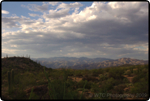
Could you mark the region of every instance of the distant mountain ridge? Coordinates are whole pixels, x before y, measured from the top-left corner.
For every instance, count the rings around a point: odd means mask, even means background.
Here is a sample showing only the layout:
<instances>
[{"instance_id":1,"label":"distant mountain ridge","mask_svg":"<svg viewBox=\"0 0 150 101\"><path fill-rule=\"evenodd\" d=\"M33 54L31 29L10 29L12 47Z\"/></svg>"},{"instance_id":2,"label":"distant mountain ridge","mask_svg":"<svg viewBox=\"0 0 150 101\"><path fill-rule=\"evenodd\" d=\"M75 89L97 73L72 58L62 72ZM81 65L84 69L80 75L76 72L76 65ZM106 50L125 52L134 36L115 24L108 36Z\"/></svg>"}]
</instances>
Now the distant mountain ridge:
<instances>
[{"instance_id":1,"label":"distant mountain ridge","mask_svg":"<svg viewBox=\"0 0 150 101\"><path fill-rule=\"evenodd\" d=\"M92 69L108 67L113 66L118 66L126 64L136 65L141 64L148 64L148 60L142 60L127 58L114 59L104 58L93 58L93 59L85 57L75 58L77 57L54 57L50 58L32 58L32 60L37 61L39 61L41 65L46 66L46 67L55 69L60 68L65 68L80 69Z\"/></svg>"},{"instance_id":2,"label":"distant mountain ridge","mask_svg":"<svg viewBox=\"0 0 150 101\"><path fill-rule=\"evenodd\" d=\"M109 67L115 66L128 65L141 65L148 64L148 61L146 60L142 60L127 58L119 58L121 59L111 60L107 60L102 62L89 64L77 65L70 67L67 68L78 69L95 69Z\"/></svg>"}]
</instances>

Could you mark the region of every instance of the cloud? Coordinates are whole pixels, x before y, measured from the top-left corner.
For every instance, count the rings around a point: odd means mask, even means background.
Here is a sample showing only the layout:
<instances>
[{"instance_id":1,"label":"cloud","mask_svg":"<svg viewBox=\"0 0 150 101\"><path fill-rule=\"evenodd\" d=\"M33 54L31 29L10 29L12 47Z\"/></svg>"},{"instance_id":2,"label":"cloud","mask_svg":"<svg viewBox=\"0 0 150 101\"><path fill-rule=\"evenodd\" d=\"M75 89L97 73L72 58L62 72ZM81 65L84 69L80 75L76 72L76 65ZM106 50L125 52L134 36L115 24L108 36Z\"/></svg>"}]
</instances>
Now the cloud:
<instances>
[{"instance_id":1,"label":"cloud","mask_svg":"<svg viewBox=\"0 0 150 101\"><path fill-rule=\"evenodd\" d=\"M32 23L37 23L33 20L32 20L29 18L23 16L19 17L15 15L14 16L8 17L2 17L2 24L3 26L1 27L6 28L12 28L16 27L17 28L22 28L20 27L24 24L29 25Z\"/></svg>"},{"instance_id":2,"label":"cloud","mask_svg":"<svg viewBox=\"0 0 150 101\"><path fill-rule=\"evenodd\" d=\"M9 12L5 10L2 10L2 14L9 14Z\"/></svg>"},{"instance_id":3,"label":"cloud","mask_svg":"<svg viewBox=\"0 0 150 101\"><path fill-rule=\"evenodd\" d=\"M77 2L73 3L67 4L64 3L62 3L56 7L58 8L56 9L63 8L77 8L83 6L81 3Z\"/></svg>"},{"instance_id":4,"label":"cloud","mask_svg":"<svg viewBox=\"0 0 150 101\"><path fill-rule=\"evenodd\" d=\"M69 13L69 9L62 9L58 11L54 10L49 10L49 14L44 13L43 17L47 19L52 18L58 18L63 17L69 15L68 11Z\"/></svg>"},{"instance_id":5,"label":"cloud","mask_svg":"<svg viewBox=\"0 0 150 101\"><path fill-rule=\"evenodd\" d=\"M49 2L50 5L54 6L58 4L60 2Z\"/></svg>"},{"instance_id":6,"label":"cloud","mask_svg":"<svg viewBox=\"0 0 150 101\"><path fill-rule=\"evenodd\" d=\"M40 16L37 14L29 13L28 12L29 16L33 17Z\"/></svg>"},{"instance_id":7,"label":"cloud","mask_svg":"<svg viewBox=\"0 0 150 101\"><path fill-rule=\"evenodd\" d=\"M65 56L75 56L80 57L84 56L91 57L99 57L114 58L129 57L133 57L141 59L148 59L148 7L147 2L138 2L134 3L130 2L110 2L106 3L98 2L94 2L91 6L84 8L82 11L78 11L81 3L74 3L68 4L62 3L55 8L57 9L50 9L48 13L44 11L43 15L38 16L31 13L28 14L31 16L36 16L40 19L32 19L24 16L20 17L16 16L8 17L2 17L2 28L12 28L17 27L21 29L17 31L3 32L2 37L2 45L3 53L6 49L7 51L12 50L12 54L22 54L22 50L28 54L32 54L33 57L37 57L44 56L42 57ZM74 12L71 14L69 14L70 8L74 8Z\"/></svg>"},{"instance_id":8,"label":"cloud","mask_svg":"<svg viewBox=\"0 0 150 101\"><path fill-rule=\"evenodd\" d=\"M22 7L27 8L31 11L35 11L35 12L39 11L40 12L47 11L48 9L49 4L42 3L44 4L41 6L34 4L30 4L26 6L27 5L21 5Z\"/></svg>"}]
</instances>

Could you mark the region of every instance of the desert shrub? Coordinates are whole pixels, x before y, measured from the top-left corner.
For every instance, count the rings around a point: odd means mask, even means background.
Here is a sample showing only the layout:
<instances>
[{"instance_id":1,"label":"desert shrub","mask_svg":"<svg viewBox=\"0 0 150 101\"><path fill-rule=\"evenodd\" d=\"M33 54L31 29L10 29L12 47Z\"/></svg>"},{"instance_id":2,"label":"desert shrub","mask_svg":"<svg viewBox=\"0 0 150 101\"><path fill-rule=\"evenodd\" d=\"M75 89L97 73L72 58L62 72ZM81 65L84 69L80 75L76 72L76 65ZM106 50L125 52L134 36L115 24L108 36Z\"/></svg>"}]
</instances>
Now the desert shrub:
<instances>
[{"instance_id":1,"label":"desert shrub","mask_svg":"<svg viewBox=\"0 0 150 101\"><path fill-rule=\"evenodd\" d=\"M64 72L57 70L59 71L48 72L48 77L50 77L54 79L59 79L61 77L63 80Z\"/></svg>"},{"instance_id":2,"label":"desert shrub","mask_svg":"<svg viewBox=\"0 0 150 101\"><path fill-rule=\"evenodd\" d=\"M52 68L48 68L48 71L52 71L53 69ZM44 65L44 67L45 67L45 66Z\"/></svg>"},{"instance_id":3,"label":"desert shrub","mask_svg":"<svg viewBox=\"0 0 150 101\"><path fill-rule=\"evenodd\" d=\"M67 88L68 85L69 84L60 80L54 80L54 81L50 83L50 87L51 87L49 91L51 92L53 98L60 99L65 99L65 98L67 99L74 98L72 99L77 98L77 94L78 96L77 92L76 92L72 90L68 87Z\"/></svg>"},{"instance_id":4,"label":"desert shrub","mask_svg":"<svg viewBox=\"0 0 150 101\"><path fill-rule=\"evenodd\" d=\"M144 73L148 73L148 69L147 68L143 68L142 72Z\"/></svg>"},{"instance_id":5,"label":"desert shrub","mask_svg":"<svg viewBox=\"0 0 150 101\"><path fill-rule=\"evenodd\" d=\"M113 68L110 67L106 67L108 68L103 68L103 72L108 72L111 71L109 70Z\"/></svg>"},{"instance_id":6,"label":"desert shrub","mask_svg":"<svg viewBox=\"0 0 150 101\"><path fill-rule=\"evenodd\" d=\"M82 74L80 73L75 75L78 77L82 77Z\"/></svg>"},{"instance_id":7,"label":"desert shrub","mask_svg":"<svg viewBox=\"0 0 150 101\"><path fill-rule=\"evenodd\" d=\"M92 68L91 73L92 71L91 76L100 76L98 75L102 72L101 71L100 69L93 69Z\"/></svg>"},{"instance_id":8,"label":"desert shrub","mask_svg":"<svg viewBox=\"0 0 150 101\"><path fill-rule=\"evenodd\" d=\"M83 77L82 81L83 80L92 81L94 82L98 82L98 79L94 77L90 76L86 76L88 77Z\"/></svg>"},{"instance_id":9,"label":"desert shrub","mask_svg":"<svg viewBox=\"0 0 150 101\"><path fill-rule=\"evenodd\" d=\"M3 67L2 70L2 74L3 78L5 74L5 77L8 71L8 69Z\"/></svg>"},{"instance_id":10,"label":"desert shrub","mask_svg":"<svg viewBox=\"0 0 150 101\"><path fill-rule=\"evenodd\" d=\"M114 79L113 84L115 86L123 83L123 79Z\"/></svg>"},{"instance_id":11,"label":"desert shrub","mask_svg":"<svg viewBox=\"0 0 150 101\"><path fill-rule=\"evenodd\" d=\"M86 80L82 80L77 83L77 88L83 88L84 84L85 86ZM87 82L87 83L85 87L86 89L90 89L91 87L92 82L91 84L91 82Z\"/></svg>"},{"instance_id":12,"label":"desert shrub","mask_svg":"<svg viewBox=\"0 0 150 101\"><path fill-rule=\"evenodd\" d=\"M13 93L10 94L10 96L14 99L20 100L24 99L28 99L26 93L23 89L15 89ZM34 98L35 98L35 97L34 96Z\"/></svg>"},{"instance_id":13,"label":"desert shrub","mask_svg":"<svg viewBox=\"0 0 150 101\"><path fill-rule=\"evenodd\" d=\"M68 76L73 76L73 74L70 70L68 73Z\"/></svg>"},{"instance_id":14,"label":"desert shrub","mask_svg":"<svg viewBox=\"0 0 150 101\"><path fill-rule=\"evenodd\" d=\"M121 75L124 73L124 70L120 68L114 67L113 68L109 70L109 77L113 77L115 79L120 79L125 78Z\"/></svg>"},{"instance_id":15,"label":"desert shrub","mask_svg":"<svg viewBox=\"0 0 150 101\"><path fill-rule=\"evenodd\" d=\"M148 74L141 74L136 76L135 76L132 81L134 83L140 82L141 79L145 79L143 80L148 82Z\"/></svg>"},{"instance_id":16,"label":"desert shrub","mask_svg":"<svg viewBox=\"0 0 150 101\"><path fill-rule=\"evenodd\" d=\"M103 74L104 72L103 68L100 68L96 71L100 74Z\"/></svg>"},{"instance_id":17,"label":"desert shrub","mask_svg":"<svg viewBox=\"0 0 150 101\"><path fill-rule=\"evenodd\" d=\"M73 87L75 83L74 81L68 79L66 82L66 87L72 89L73 89Z\"/></svg>"},{"instance_id":18,"label":"desert shrub","mask_svg":"<svg viewBox=\"0 0 150 101\"><path fill-rule=\"evenodd\" d=\"M138 74L138 71L137 70L133 70L133 74L136 75Z\"/></svg>"},{"instance_id":19,"label":"desert shrub","mask_svg":"<svg viewBox=\"0 0 150 101\"><path fill-rule=\"evenodd\" d=\"M135 76L132 80L133 83L135 83L139 81L139 77L137 76Z\"/></svg>"},{"instance_id":20,"label":"desert shrub","mask_svg":"<svg viewBox=\"0 0 150 101\"><path fill-rule=\"evenodd\" d=\"M99 81L103 81L108 79L107 75L105 74L101 74L99 77Z\"/></svg>"},{"instance_id":21,"label":"desert shrub","mask_svg":"<svg viewBox=\"0 0 150 101\"><path fill-rule=\"evenodd\" d=\"M22 85L25 85L23 86L28 85L36 85L36 78L37 78L35 74L34 76L34 74L29 72L25 72L21 77L21 81L20 79Z\"/></svg>"},{"instance_id":22,"label":"desert shrub","mask_svg":"<svg viewBox=\"0 0 150 101\"><path fill-rule=\"evenodd\" d=\"M70 71L64 69L62 72L63 72L63 80L66 81L67 80L70 73Z\"/></svg>"},{"instance_id":23,"label":"desert shrub","mask_svg":"<svg viewBox=\"0 0 150 101\"><path fill-rule=\"evenodd\" d=\"M98 85L94 83L92 83L90 91L97 93L101 90L100 89Z\"/></svg>"},{"instance_id":24,"label":"desert shrub","mask_svg":"<svg viewBox=\"0 0 150 101\"><path fill-rule=\"evenodd\" d=\"M76 71L74 74L74 76L81 77L83 76L81 72L82 71Z\"/></svg>"},{"instance_id":25,"label":"desert shrub","mask_svg":"<svg viewBox=\"0 0 150 101\"><path fill-rule=\"evenodd\" d=\"M114 77L113 79L112 77L108 79L102 84L100 91L102 93L106 93L106 91L113 89L113 87L115 83Z\"/></svg>"},{"instance_id":26,"label":"desert shrub","mask_svg":"<svg viewBox=\"0 0 150 101\"><path fill-rule=\"evenodd\" d=\"M133 72L133 68L135 67L130 67L130 70L132 74Z\"/></svg>"},{"instance_id":27,"label":"desert shrub","mask_svg":"<svg viewBox=\"0 0 150 101\"><path fill-rule=\"evenodd\" d=\"M124 75L126 75L131 76L131 72L132 71L128 70L126 71L125 71Z\"/></svg>"},{"instance_id":28,"label":"desert shrub","mask_svg":"<svg viewBox=\"0 0 150 101\"><path fill-rule=\"evenodd\" d=\"M82 69L82 75L89 74L89 70L88 69L84 69L83 71Z\"/></svg>"},{"instance_id":29,"label":"desert shrub","mask_svg":"<svg viewBox=\"0 0 150 101\"><path fill-rule=\"evenodd\" d=\"M82 88L78 88L77 91L82 91L84 89Z\"/></svg>"},{"instance_id":30,"label":"desert shrub","mask_svg":"<svg viewBox=\"0 0 150 101\"><path fill-rule=\"evenodd\" d=\"M145 79L143 80L148 81L148 73L140 72L138 75L133 78L132 82L134 83L139 82L140 79Z\"/></svg>"},{"instance_id":31,"label":"desert shrub","mask_svg":"<svg viewBox=\"0 0 150 101\"><path fill-rule=\"evenodd\" d=\"M140 81L142 82L138 82L134 83L130 90L130 93L134 94L141 93L141 94L144 93L148 94L148 82L143 80Z\"/></svg>"},{"instance_id":32,"label":"desert shrub","mask_svg":"<svg viewBox=\"0 0 150 101\"><path fill-rule=\"evenodd\" d=\"M123 94L124 92L124 88L127 86L125 84L121 84L117 86L114 86L114 88L110 90L111 93L116 94Z\"/></svg>"},{"instance_id":33,"label":"desert shrub","mask_svg":"<svg viewBox=\"0 0 150 101\"><path fill-rule=\"evenodd\" d=\"M128 79L125 77L122 81L122 83L130 83Z\"/></svg>"},{"instance_id":34,"label":"desert shrub","mask_svg":"<svg viewBox=\"0 0 150 101\"><path fill-rule=\"evenodd\" d=\"M143 68L140 64L138 67L137 65L137 72L138 74L141 73L141 72Z\"/></svg>"},{"instance_id":35,"label":"desert shrub","mask_svg":"<svg viewBox=\"0 0 150 101\"><path fill-rule=\"evenodd\" d=\"M32 92L29 99L39 99L40 97L36 94L33 92Z\"/></svg>"},{"instance_id":36,"label":"desert shrub","mask_svg":"<svg viewBox=\"0 0 150 101\"><path fill-rule=\"evenodd\" d=\"M86 73L82 76L85 77L90 77L91 75L91 73Z\"/></svg>"},{"instance_id":37,"label":"desert shrub","mask_svg":"<svg viewBox=\"0 0 150 101\"><path fill-rule=\"evenodd\" d=\"M96 77L100 75L97 73L92 73L91 76L96 76Z\"/></svg>"}]
</instances>

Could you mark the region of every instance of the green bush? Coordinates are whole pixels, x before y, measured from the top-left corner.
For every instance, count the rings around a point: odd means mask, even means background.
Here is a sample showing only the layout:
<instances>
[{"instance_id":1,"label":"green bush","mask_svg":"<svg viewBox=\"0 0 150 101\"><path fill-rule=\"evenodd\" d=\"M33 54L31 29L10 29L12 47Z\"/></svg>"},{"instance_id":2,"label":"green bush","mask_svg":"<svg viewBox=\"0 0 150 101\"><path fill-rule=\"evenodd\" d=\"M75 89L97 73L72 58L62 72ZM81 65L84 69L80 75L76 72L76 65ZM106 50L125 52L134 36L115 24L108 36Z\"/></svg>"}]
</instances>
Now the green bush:
<instances>
[{"instance_id":1,"label":"green bush","mask_svg":"<svg viewBox=\"0 0 150 101\"><path fill-rule=\"evenodd\" d=\"M74 74L74 76L81 77L83 76L81 72L82 71L76 71Z\"/></svg>"},{"instance_id":2,"label":"green bush","mask_svg":"<svg viewBox=\"0 0 150 101\"><path fill-rule=\"evenodd\" d=\"M125 77L122 82L123 83L130 83L128 79Z\"/></svg>"},{"instance_id":3,"label":"green bush","mask_svg":"<svg viewBox=\"0 0 150 101\"><path fill-rule=\"evenodd\" d=\"M141 82L134 83L130 90L130 93L134 94L141 93L141 94L144 93L148 94L148 82L146 81L142 81L141 79Z\"/></svg>"},{"instance_id":4,"label":"green bush","mask_svg":"<svg viewBox=\"0 0 150 101\"><path fill-rule=\"evenodd\" d=\"M20 89L15 89L13 93L9 96L13 97L11 98L14 99L20 100L24 99L28 99L28 98L25 91L24 90L19 88Z\"/></svg>"},{"instance_id":5,"label":"green bush","mask_svg":"<svg viewBox=\"0 0 150 101\"><path fill-rule=\"evenodd\" d=\"M66 82L66 87L72 89L74 89L74 86L75 82L71 80L68 79Z\"/></svg>"},{"instance_id":6,"label":"green bush","mask_svg":"<svg viewBox=\"0 0 150 101\"><path fill-rule=\"evenodd\" d=\"M132 80L133 83L135 83L139 81L139 76L135 76Z\"/></svg>"},{"instance_id":7,"label":"green bush","mask_svg":"<svg viewBox=\"0 0 150 101\"><path fill-rule=\"evenodd\" d=\"M130 70L132 74L133 72L133 68L135 67L130 67Z\"/></svg>"},{"instance_id":8,"label":"green bush","mask_svg":"<svg viewBox=\"0 0 150 101\"><path fill-rule=\"evenodd\" d=\"M121 84L117 86L113 86L115 87L111 90L111 93L116 94L123 94L124 92L124 88L127 86L125 84Z\"/></svg>"},{"instance_id":9,"label":"green bush","mask_svg":"<svg viewBox=\"0 0 150 101\"><path fill-rule=\"evenodd\" d=\"M40 97L36 94L33 92L33 88L32 87L32 91L31 91L29 99L39 99Z\"/></svg>"},{"instance_id":10,"label":"green bush","mask_svg":"<svg viewBox=\"0 0 150 101\"><path fill-rule=\"evenodd\" d=\"M106 93L106 91L113 89L114 84L115 86L115 82L114 78L110 77L112 78L107 79L102 85L100 91L102 93Z\"/></svg>"},{"instance_id":11,"label":"green bush","mask_svg":"<svg viewBox=\"0 0 150 101\"><path fill-rule=\"evenodd\" d=\"M101 74L99 77L99 81L103 81L108 79L107 75L105 74Z\"/></svg>"},{"instance_id":12,"label":"green bush","mask_svg":"<svg viewBox=\"0 0 150 101\"><path fill-rule=\"evenodd\" d=\"M139 80L143 78L144 79L146 79L144 80L148 82L148 73L140 72L138 75L133 78L132 82L134 83L139 82Z\"/></svg>"},{"instance_id":13,"label":"green bush","mask_svg":"<svg viewBox=\"0 0 150 101\"><path fill-rule=\"evenodd\" d=\"M77 83L77 88L83 88L83 87L85 84L86 80L82 80ZM91 87L92 82L91 84L91 82L87 82L87 83L85 87L86 89L90 89Z\"/></svg>"},{"instance_id":14,"label":"green bush","mask_svg":"<svg viewBox=\"0 0 150 101\"><path fill-rule=\"evenodd\" d=\"M83 88L78 88L77 91L83 91Z\"/></svg>"},{"instance_id":15,"label":"green bush","mask_svg":"<svg viewBox=\"0 0 150 101\"><path fill-rule=\"evenodd\" d=\"M133 70L133 74L136 75L138 75L138 71L137 70Z\"/></svg>"},{"instance_id":16,"label":"green bush","mask_svg":"<svg viewBox=\"0 0 150 101\"><path fill-rule=\"evenodd\" d=\"M108 72L113 68L110 67L106 67L108 68L103 68L103 72Z\"/></svg>"},{"instance_id":17,"label":"green bush","mask_svg":"<svg viewBox=\"0 0 150 101\"><path fill-rule=\"evenodd\" d=\"M91 73L92 71L91 76L100 76L98 75L103 72L102 71L101 69L93 69L92 68Z\"/></svg>"},{"instance_id":18,"label":"green bush","mask_svg":"<svg viewBox=\"0 0 150 101\"><path fill-rule=\"evenodd\" d=\"M122 79L125 78L121 75L124 73L124 70L120 68L114 67L110 69L109 72L109 77L113 77L115 79Z\"/></svg>"},{"instance_id":19,"label":"green bush","mask_svg":"<svg viewBox=\"0 0 150 101\"><path fill-rule=\"evenodd\" d=\"M90 91L97 93L100 92L100 89L98 85L94 83L92 83Z\"/></svg>"},{"instance_id":20,"label":"green bush","mask_svg":"<svg viewBox=\"0 0 150 101\"><path fill-rule=\"evenodd\" d=\"M94 82L98 82L98 79L92 76L86 76L88 77L83 77L82 81L83 80L85 80Z\"/></svg>"},{"instance_id":21,"label":"green bush","mask_svg":"<svg viewBox=\"0 0 150 101\"><path fill-rule=\"evenodd\" d=\"M148 70L149 69L145 68L141 71L144 73L148 73Z\"/></svg>"},{"instance_id":22,"label":"green bush","mask_svg":"<svg viewBox=\"0 0 150 101\"><path fill-rule=\"evenodd\" d=\"M124 75L126 75L131 76L131 72L132 71L128 70L126 71L125 71Z\"/></svg>"}]
</instances>

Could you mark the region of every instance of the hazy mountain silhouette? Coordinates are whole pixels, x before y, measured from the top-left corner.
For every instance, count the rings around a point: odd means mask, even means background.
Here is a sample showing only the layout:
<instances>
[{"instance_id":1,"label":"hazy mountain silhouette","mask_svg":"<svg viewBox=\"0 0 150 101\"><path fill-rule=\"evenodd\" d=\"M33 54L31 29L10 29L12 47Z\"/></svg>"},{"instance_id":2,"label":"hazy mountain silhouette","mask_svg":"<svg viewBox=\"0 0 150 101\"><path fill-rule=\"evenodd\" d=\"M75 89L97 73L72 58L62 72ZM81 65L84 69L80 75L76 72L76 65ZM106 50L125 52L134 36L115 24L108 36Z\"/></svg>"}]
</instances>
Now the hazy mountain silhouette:
<instances>
[{"instance_id":1,"label":"hazy mountain silhouette","mask_svg":"<svg viewBox=\"0 0 150 101\"><path fill-rule=\"evenodd\" d=\"M49 68L55 68L53 69L60 68L66 68L81 69L88 69L101 68L113 66L118 66L126 64L136 65L141 64L148 64L148 61L135 59L127 58L114 59L104 58L92 58L82 57L78 58L74 57L53 57L51 58L31 58L35 61L39 61L41 65L45 66Z\"/></svg>"}]
</instances>

